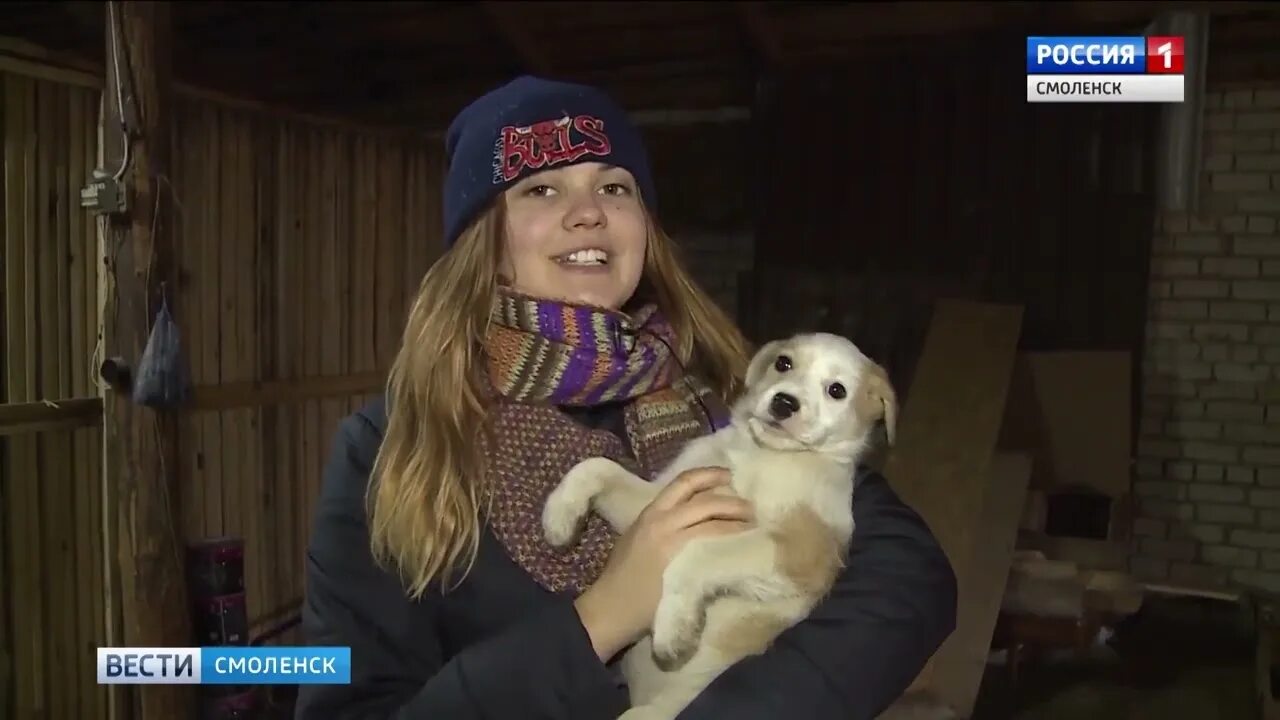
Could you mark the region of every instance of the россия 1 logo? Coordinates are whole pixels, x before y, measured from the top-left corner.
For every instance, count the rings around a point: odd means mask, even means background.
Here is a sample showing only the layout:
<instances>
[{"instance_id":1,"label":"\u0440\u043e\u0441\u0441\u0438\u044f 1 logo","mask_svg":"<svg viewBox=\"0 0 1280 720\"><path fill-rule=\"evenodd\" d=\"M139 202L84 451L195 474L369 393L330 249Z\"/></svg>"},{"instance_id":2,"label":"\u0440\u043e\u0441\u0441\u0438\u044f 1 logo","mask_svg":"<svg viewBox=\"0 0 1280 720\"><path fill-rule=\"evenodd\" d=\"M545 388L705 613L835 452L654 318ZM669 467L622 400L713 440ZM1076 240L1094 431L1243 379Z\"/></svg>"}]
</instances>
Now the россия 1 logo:
<instances>
[{"instance_id":1,"label":"\u0440\u043e\u0441\u0441\u0438\u044f 1 logo","mask_svg":"<svg viewBox=\"0 0 1280 720\"><path fill-rule=\"evenodd\" d=\"M1130 36L1117 37L1029 36L1027 40L1027 102L1181 103L1185 98L1184 65L1184 38L1171 36L1152 37Z\"/></svg>"}]
</instances>

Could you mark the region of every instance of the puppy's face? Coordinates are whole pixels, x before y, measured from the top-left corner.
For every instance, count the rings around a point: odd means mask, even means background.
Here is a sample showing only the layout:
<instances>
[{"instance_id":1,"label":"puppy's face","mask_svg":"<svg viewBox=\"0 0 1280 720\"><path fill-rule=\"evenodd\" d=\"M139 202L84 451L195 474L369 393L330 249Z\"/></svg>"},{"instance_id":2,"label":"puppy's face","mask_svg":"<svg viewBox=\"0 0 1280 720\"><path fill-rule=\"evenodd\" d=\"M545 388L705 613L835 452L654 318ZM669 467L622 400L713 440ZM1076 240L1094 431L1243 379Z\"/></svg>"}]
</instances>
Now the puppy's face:
<instances>
[{"instance_id":1,"label":"puppy's face","mask_svg":"<svg viewBox=\"0 0 1280 720\"><path fill-rule=\"evenodd\" d=\"M767 343L752 359L746 376L746 391L733 407L734 422L746 427L760 445L779 450L811 450L853 459L868 447L878 422L884 420L888 442L893 444L896 427L897 401L885 371L845 338L828 333L812 333Z\"/></svg>"}]
</instances>

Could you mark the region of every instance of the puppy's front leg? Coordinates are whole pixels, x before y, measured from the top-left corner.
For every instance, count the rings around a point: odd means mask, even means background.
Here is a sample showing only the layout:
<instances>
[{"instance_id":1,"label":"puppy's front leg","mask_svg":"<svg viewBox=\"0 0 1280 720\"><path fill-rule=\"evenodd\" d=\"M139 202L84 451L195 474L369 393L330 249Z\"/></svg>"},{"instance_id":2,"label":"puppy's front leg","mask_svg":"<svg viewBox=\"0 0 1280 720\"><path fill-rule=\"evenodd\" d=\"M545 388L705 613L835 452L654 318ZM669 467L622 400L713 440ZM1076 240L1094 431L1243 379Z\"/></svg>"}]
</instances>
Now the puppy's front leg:
<instances>
[{"instance_id":1,"label":"puppy's front leg","mask_svg":"<svg viewBox=\"0 0 1280 720\"><path fill-rule=\"evenodd\" d=\"M663 669L674 669L689 659L697 644L705 614L704 602L718 594L728 594L767 602L796 595L799 588L779 569L777 544L766 529L754 528L738 534L697 539L689 542L672 560L664 573L663 594L656 611L652 639L655 660Z\"/></svg>"},{"instance_id":2,"label":"puppy's front leg","mask_svg":"<svg viewBox=\"0 0 1280 720\"><path fill-rule=\"evenodd\" d=\"M549 543L561 547L571 541L587 511L593 508L619 533L625 532L640 513L658 493L659 489L612 460L601 457L585 459L573 467L547 499L543 512L543 529Z\"/></svg>"}]
</instances>

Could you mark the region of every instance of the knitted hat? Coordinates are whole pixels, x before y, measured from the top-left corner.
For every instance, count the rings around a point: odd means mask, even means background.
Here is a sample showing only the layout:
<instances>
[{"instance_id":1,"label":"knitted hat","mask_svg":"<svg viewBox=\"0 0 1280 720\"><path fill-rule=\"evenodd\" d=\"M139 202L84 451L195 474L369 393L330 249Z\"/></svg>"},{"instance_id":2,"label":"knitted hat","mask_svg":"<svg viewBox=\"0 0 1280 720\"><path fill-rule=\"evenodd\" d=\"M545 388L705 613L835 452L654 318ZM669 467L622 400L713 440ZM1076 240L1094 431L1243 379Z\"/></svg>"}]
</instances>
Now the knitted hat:
<instances>
[{"instance_id":1,"label":"knitted hat","mask_svg":"<svg viewBox=\"0 0 1280 720\"><path fill-rule=\"evenodd\" d=\"M607 163L632 172L646 205L653 206L656 199L646 152L640 134L619 105L597 88L527 76L523 76L477 99L459 113L447 131L445 148L448 165L443 198L444 234L446 245L451 247L465 227L496 197L509 186L539 171L592 161Z\"/></svg>"}]
</instances>

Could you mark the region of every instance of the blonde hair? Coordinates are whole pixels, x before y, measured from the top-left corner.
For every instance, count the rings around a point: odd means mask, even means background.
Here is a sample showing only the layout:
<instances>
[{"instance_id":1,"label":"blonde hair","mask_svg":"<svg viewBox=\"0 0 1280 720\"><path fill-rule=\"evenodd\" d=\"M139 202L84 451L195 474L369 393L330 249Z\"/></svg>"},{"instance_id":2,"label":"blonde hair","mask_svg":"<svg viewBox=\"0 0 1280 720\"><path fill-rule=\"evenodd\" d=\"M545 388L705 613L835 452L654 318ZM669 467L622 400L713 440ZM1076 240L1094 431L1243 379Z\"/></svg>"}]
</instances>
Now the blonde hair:
<instances>
[{"instance_id":1,"label":"blonde hair","mask_svg":"<svg viewBox=\"0 0 1280 720\"><path fill-rule=\"evenodd\" d=\"M413 599L421 596L432 582L464 578L474 561L480 542L484 471L481 443L476 439L485 411L478 375L484 368L482 344L498 283L497 274L504 220L500 201L463 231L456 244L425 273L412 304L387 385L387 426L372 472L368 495L372 552L379 563L397 571ZM655 300L669 319L678 338L674 348L682 364L706 382L727 404L740 392L748 359L748 344L730 318L701 290L680 261L674 244L650 215L645 265L637 296Z\"/></svg>"}]
</instances>

